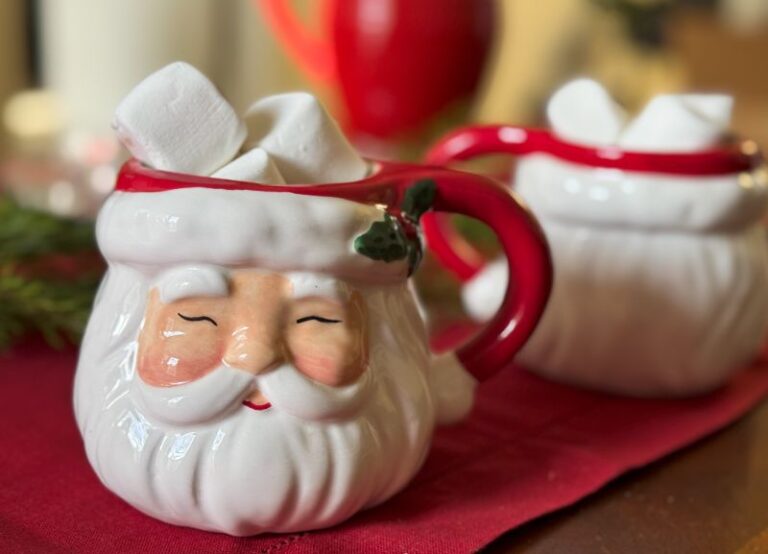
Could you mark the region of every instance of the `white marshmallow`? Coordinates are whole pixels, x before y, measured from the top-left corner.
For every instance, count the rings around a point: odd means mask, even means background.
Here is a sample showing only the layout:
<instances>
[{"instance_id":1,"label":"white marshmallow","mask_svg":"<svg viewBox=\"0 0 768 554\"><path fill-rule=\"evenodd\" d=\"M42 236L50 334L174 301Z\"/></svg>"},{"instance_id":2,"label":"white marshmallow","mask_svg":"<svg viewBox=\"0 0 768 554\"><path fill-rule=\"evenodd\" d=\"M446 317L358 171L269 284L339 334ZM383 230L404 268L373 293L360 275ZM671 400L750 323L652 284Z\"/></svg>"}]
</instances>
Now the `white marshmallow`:
<instances>
[{"instance_id":1,"label":"white marshmallow","mask_svg":"<svg viewBox=\"0 0 768 554\"><path fill-rule=\"evenodd\" d=\"M720 125L722 129L727 129L730 125L733 106L733 96L722 94L687 94L681 96L685 104L693 111L716 124Z\"/></svg>"},{"instance_id":2,"label":"white marshmallow","mask_svg":"<svg viewBox=\"0 0 768 554\"><path fill-rule=\"evenodd\" d=\"M152 74L139 84L125 97L116 110L113 125L120 140L134 157L157 169L204 175L209 175L232 159L239 150L246 136L245 126L233 109L204 75L187 63L175 62Z\"/></svg>"},{"instance_id":3,"label":"white marshmallow","mask_svg":"<svg viewBox=\"0 0 768 554\"><path fill-rule=\"evenodd\" d=\"M263 184L285 184L285 181L269 155L266 151L261 148L257 147L238 157L214 173L211 177L226 179L245 181L252 181Z\"/></svg>"},{"instance_id":4,"label":"white marshmallow","mask_svg":"<svg viewBox=\"0 0 768 554\"><path fill-rule=\"evenodd\" d=\"M611 97L602 85L591 79L582 78L570 82L563 86L552 95L547 107L547 115L551 126L555 134L568 141L593 146L602 146L615 144L626 121L626 113Z\"/></svg>"},{"instance_id":5,"label":"white marshmallow","mask_svg":"<svg viewBox=\"0 0 768 554\"><path fill-rule=\"evenodd\" d=\"M268 152L288 184L299 184L345 182L361 179L366 175L368 168L366 163L349 143L334 120L330 117L317 99L309 93L295 92L266 97L254 103L245 115L250 141Z\"/></svg>"},{"instance_id":6,"label":"white marshmallow","mask_svg":"<svg viewBox=\"0 0 768 554\"><path fill-rule=\"evenodd\" d=\"M677 152L687 152L699 150L714 146L722 137L729 125L733 101L729 95L697 94L695 95L661 95L652 99L640 114L630 123L622 134L618 143L623 149L636 151Z\"/></svg>"}]
</instances>

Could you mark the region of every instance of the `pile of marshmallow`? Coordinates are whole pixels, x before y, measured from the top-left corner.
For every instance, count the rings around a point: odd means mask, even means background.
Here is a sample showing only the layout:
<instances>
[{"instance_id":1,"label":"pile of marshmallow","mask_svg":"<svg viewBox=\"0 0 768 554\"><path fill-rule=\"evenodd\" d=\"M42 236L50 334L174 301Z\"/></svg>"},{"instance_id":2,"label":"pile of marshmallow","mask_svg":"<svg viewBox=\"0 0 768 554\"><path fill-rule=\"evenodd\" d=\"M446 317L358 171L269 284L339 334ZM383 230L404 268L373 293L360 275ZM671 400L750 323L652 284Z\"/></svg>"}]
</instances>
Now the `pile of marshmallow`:
<instances>
[{"instance_id":1,"label":"pile of marshmallow","mask_svg":"<svg viewBox=\"0 0 768 554\"><path fill-rule=\"evenodd\" d=\"M117 108L113 124L119 139L135 158L154 169L266 184L297 184L345 182L361 179L367 174L368 166L348 142L336 124L315 97L307 93L288 93L266 97L254 103L241 118L211 82L195 68L183 62L177 62L163 68L149 76L132 90Z\"/></svg>"},{"instance_id":2,"label":"pile of marshmallow","mask_svg":"<svg viewBox=\"0 0 768 554\"><path fill-rule=\"evenodd\" d=\"M560 88L550 99L547 109L548 118L554 134L567 141L597 147L614 146L628 151L651 152L690 152L709 148L721 141L729 128L733 101L731 96L718 94L685 94L679 95L665 94L654 97L636 118L630 121L626 113L600 84L590 79L577 79Z\"/></svg>"}]
</instances>

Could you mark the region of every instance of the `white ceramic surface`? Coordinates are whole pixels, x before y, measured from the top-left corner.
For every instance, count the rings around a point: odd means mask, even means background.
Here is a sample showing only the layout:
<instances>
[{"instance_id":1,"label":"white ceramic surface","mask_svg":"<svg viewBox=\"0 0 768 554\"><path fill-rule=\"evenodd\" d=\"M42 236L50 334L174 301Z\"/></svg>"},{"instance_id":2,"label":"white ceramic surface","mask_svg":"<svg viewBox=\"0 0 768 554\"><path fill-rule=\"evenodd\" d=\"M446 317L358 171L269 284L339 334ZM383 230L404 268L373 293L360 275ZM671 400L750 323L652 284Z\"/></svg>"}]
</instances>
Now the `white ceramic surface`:
<instances>
[{"instance_id":1,"label":"white ceramic surface","mask_svg":"<svg viewBox=\"0 0 768 554\"><path fill-rule=\"evenodd\" d=\"M757 355L768 329L768 244L761 218L765 215L768 184L765 167L751 174L698 178L636 173L579 166L545 155L530 155L519 160L515 189L536 215L551 245L555 272L553 292L543 319L517 359L536 373L562 381L613 392L643 396L689 395L705 392L720 385ZM507 278L502 262L492 262L464 288L463 299L470 314L485 321L500 304Z\"/></svg>"},{"instance_id":2,"label":"white ceramic surface","mask_svg":"<svg viewBox=\"0 0 768 554\"><path fill-rule=\"evenodd\" d=\"M100 215L97 230L100 246L110 266L98 295L83 344L76 376L74 398L76 417L91 465L107 488L141 511L166 522L236 535L301 531L333 525L392 496L409 482L424 461L436 423L457 421L471 409L475 382L450 354L433 361L427 347L427 335L403 268L350 254L350 239L380 216L379 210L340 200L287 194L193 189L153 193L114 193ZM140 374L140 334L146 325L153 290L161 303L183 302L186 297L226 298L232 271L278 273L290 281L293 297L361 298L366 315L367 361L356 381L340 386L324 385L305 376L289 360L253 373L224 363L198 380L174 386L152 386ZM272 406L254 409L242 402L258 390Z\"/></svg>"}]
</instances>

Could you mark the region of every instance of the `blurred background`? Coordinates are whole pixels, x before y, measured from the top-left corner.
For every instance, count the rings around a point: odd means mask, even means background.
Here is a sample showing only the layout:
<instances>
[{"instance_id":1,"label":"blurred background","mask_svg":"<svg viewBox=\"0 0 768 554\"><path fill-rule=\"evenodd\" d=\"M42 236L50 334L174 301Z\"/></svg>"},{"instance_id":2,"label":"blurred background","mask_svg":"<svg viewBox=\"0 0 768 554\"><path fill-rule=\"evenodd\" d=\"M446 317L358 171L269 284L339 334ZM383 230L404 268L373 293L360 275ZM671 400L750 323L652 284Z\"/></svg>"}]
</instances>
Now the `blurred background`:
<instances>
[{"instance_id":1,"label":"blurred background","mask_svg":"<svg viewBox=\"0 0 768 554\"><path fill-rule=\"evenodd\" d=\"M93 256L92 219L114 182L116 171L125 156L111 133L110 122L116 104L142 77L174 60L187 60L208 75L237 109L242 111L256 98L283 90L309 89L321 97L360 150L371 156L417 160L429 143L451 127L470 122L506 122L524 125L544 125L543 109L550 93L569 78L585 75L601 81L630 112L639 110L654 93L684 91L728 92L735 97L734 131L768 144L768 0L130 0L3 0L0 4L0 292L0 346L31 325L54 337L60 332L77 336L99 272L98 256ZM450 313L457 304L440 300L455 296L449 277L432 278L428 300ZM427 273L439 271L428 262Z\"/></svg>"}]
</instances>

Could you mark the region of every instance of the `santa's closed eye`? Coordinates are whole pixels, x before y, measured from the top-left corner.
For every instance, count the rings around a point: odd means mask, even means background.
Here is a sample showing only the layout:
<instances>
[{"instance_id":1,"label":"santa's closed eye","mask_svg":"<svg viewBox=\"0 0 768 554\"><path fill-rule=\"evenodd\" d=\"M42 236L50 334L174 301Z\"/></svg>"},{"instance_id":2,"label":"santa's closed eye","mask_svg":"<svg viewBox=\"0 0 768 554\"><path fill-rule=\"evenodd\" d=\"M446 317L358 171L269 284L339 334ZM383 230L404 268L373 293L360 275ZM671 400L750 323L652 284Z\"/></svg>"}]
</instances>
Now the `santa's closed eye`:
<instances>
[{"instance_id":1,"label":"santa's closed eye","mask_svg":"<svg viewBox=\"0 0 768 554\"><path fill-rule=\"evenodd\" d=\"M208 322L214 325L214 326L218 326L218 323L212 318L208 316L203 315L199 316L191 316L185 315L181 313L176 313L181 319L192 322Z\"/></svg>"},{"instance_id":2,"label":"santa's closed eye","mask_svg":"<svg viewBox=\"0 0 768 554\"><path fill-rule=\"evenodd\" d=\"M296 320L296 324L299 324L311 321L316 321L322 323L330 324L337 323L341 323L342 320L325 318L320 316L314 315L302 317Z\"/></svg>"}]
</instances>

